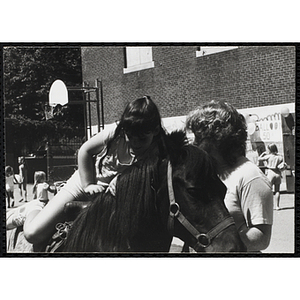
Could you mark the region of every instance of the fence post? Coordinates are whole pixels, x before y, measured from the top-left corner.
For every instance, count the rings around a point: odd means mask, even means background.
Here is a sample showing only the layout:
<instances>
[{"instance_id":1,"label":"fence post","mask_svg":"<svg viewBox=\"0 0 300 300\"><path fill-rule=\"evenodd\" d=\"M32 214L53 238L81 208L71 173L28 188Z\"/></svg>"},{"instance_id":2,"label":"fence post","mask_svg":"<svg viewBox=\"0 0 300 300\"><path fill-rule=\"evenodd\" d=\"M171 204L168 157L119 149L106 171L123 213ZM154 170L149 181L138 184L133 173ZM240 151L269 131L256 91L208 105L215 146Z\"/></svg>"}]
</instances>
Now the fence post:
<instances>
[{"instance_id":1,"label":"fence post","mask_svg":"<svg viewBox=\"0 0 300 300\"><path fill-rule=\"evenodd\" d=\"M49 182L50 178L50 153L49 146L49 142L46 142L47 158L47 179Z\"/></svg>"}]
</instances>

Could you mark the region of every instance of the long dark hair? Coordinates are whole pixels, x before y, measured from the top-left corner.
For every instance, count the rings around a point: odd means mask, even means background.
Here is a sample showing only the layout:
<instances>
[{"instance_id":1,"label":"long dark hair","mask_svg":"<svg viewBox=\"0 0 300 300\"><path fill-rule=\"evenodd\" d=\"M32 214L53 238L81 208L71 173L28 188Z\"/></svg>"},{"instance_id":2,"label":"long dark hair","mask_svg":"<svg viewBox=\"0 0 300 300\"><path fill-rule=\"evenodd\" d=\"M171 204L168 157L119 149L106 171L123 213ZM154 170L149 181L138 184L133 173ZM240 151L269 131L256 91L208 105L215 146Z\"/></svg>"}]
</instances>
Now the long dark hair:
<instances>
[{"instance_id":1,"label":"long dark hair","mask_svg":"<svg viewBox=\"0 0 300 300\"><path fill-rule=\"evenodd\" d=\"M117 190L115 197L108 193L102 193L98 194L88 207L85 208L76 219L66 241L63 252L68 252L72 251L81 252L90 252L99 251L104 252L117 251L130 251L130 244L146 232L156 232L159 220L155 221L153 220L158 213L155 213L154 188L157 184L157 169L159 157L152 155L141 160L131 166L122 173L118 178Z\"/></svg>"},{"instance_id":2,"label":"long dark hair","mask_svg":"<svg viewBox=\"0 0 300 300\"><path fill-rule=\"evenodd\" d=\"M245 156L247 135L247 128L244 116L241 114L229 103L221 101L212 101L207 104L205 104L189 114L186 121L186 127L194 133L195 137L195 144L208 152L210 145L214 145L227 163L230 165L234 165L239 156Z\"/></svg>"},{"instance_id":3,"label":"long dark hair","mask_svg":"<svg viewBox=\"0 0 300 300\"><path fill-rule=\"evenodd\" d=\"M166 138L166 132L162 125L160 113L158 108L150 96L146 96L134 100L126 105L125 109L118 124L114 135L111 140L109 140L107 145L107 149L109 149L113 141L122 135L126 132L128 132L134 135L141 135L144 133L153 132L157 130L158 134L154 137L153 142L157 143L159 148L160 154L166 153L166 147L164 142Z\"/></svg>"},{"instance_id":4,"label":"long dark hair","mask_svg":"<svg viewBox=\"0 0 300 300\"><path fill-rule=\"evenodd\" d=\"M128 103L123 113L118 126L126 132L131 132L135 135L143 134L144 133L154 131L158 128L161 128L161 119L159 111L157 106L149 96L145 96Z\"/></svg>"}]
</instances>

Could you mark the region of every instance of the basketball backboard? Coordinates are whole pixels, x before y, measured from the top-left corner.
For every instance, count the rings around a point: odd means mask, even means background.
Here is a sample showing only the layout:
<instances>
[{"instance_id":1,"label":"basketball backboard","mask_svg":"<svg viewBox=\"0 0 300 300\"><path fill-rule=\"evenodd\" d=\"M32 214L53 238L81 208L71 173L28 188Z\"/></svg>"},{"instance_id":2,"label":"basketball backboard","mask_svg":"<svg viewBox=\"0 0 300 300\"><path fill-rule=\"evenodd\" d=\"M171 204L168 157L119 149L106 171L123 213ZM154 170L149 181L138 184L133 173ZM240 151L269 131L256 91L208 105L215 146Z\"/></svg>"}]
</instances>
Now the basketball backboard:
<instances>
[{"instance_id":1,"label":"basketball backboard","mask_svg":"<svg viewBox=\"0 0 300 300\"><path fill-rule=\"evenodd\" d=\"M55 80L52 84L50 88L49 97L49 105L54 107L58 104L62 105L62 106L68 103L68 91L66 86L62 80Z\"/></svg>"}]
</instances>

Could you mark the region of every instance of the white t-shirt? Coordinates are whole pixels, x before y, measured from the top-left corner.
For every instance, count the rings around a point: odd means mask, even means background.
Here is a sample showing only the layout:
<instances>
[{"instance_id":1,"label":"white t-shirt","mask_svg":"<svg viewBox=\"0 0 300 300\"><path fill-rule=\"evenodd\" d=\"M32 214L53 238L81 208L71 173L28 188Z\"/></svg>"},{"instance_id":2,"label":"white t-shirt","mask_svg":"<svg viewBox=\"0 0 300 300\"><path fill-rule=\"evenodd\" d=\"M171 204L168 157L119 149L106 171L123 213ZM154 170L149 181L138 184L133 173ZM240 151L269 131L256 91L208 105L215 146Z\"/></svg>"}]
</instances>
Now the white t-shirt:
<instances>
[{"instance_id":1,"label":"white t-shirt","mask_svg":"<svg viewBox=\"0 0 300 300\"><path fill-rule=\"evenodd\" d=\"M254 225L267 224L272 225L273 221L273 195L270 182L259 168L245 157L241 157L234 168L230 170L225 179L221 179L228 189L225 198L225 204L231 215L235 221L238 230L245 222L248 228Z\"/></svg>"},{"instance_id":2,"label":"white t-shirt","mask_svg":"<svg viewBox=\"0 0 300 300\"><path fill-rule=\"evenodd\" d=\"M37 197L36 199L41 201L45 201L49 200L48 197L48 192L49 184L45 182L43 183L41 183L37 184L36 189L36 193Z\"/></svg>"}]
</instances>

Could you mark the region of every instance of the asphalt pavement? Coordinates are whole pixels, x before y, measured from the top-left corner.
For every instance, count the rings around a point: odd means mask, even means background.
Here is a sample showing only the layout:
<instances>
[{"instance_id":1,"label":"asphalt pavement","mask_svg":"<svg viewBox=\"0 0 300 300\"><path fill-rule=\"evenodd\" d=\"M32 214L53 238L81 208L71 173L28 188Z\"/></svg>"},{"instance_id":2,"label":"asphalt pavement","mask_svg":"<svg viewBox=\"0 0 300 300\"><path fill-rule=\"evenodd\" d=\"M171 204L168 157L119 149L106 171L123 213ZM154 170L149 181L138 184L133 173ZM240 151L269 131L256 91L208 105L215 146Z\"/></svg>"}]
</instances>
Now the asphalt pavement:
<instances>
[{"instance_id":1,"label":"asphalt pavement","mask_svg":"<svg viewBox=\"0 0 300 300\"><path fill-rule=\"evenodd\" d=\"M280 203L281 211L274 210L273 219L273 223L271 239L269 246L265 250L261 251L266 254L276 253L278 254L280 253L285 254L294 253L295 249L295 197L293 193L282 193ZM172 244L171 251L169 252L176 253L181 252L182 247L183 243L180 239L174 237Z\"/></svg>"},{"instance_id":2,"label":"asphalt pavement","mask_svg":"<svg viewBox=\"0 0 300 300\"><path fill-rule=\"evenodd\" d=\"M274 210L273 218L273 222L272 233L270 244L267 249L264 250L263 253L295 253L295 195L291 193L282 193L280 203L281 210L278 211Z\"/></svg>"}]
</instances>

